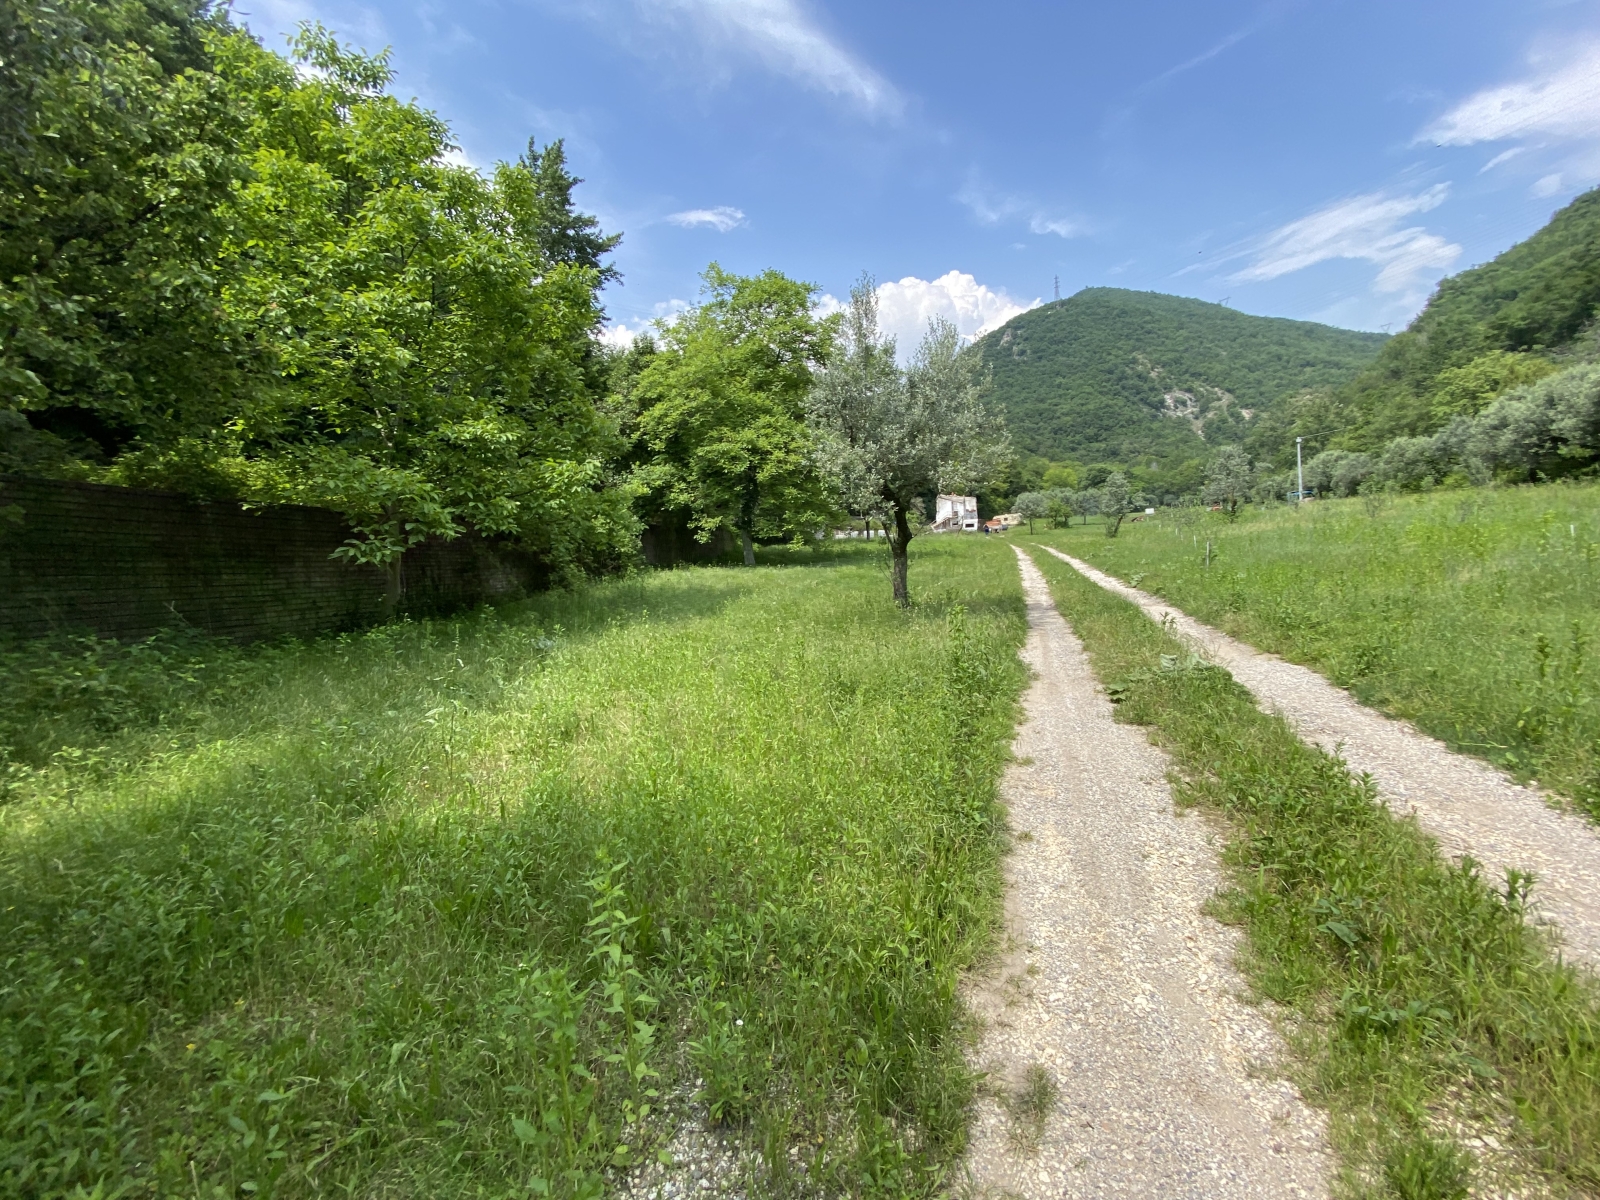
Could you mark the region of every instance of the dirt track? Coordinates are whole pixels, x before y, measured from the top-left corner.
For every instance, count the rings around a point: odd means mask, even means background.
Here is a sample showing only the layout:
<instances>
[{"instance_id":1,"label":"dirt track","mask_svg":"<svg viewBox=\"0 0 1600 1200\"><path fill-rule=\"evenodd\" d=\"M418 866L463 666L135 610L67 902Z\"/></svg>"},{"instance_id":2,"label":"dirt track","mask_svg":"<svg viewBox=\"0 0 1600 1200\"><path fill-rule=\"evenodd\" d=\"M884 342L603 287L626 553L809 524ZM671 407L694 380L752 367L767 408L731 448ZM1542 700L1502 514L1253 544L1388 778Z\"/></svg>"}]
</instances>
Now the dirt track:
<instances>
[{"instance_id":1,"label":"dirt track","mask_svg":"<svg viewBox=\"0 0 1600 1200\"><path fill-rule=\"evenodd\" d=\"M988 1024L976 1054L995 1092L979 1102L967 1166L975 1195L1036 1197L1325 1197L1331 1168L1322 1121L1273 1070L1281 1048L1266 1014L1239 999L1245 987L1232 966L1238 935L1201 912L1222 880L1210 831L1200 814L1176 815L1165 776L1166 759L1137 728L1116 724L1079 641L1053 607L1043 576L1019 549L1030 627L1025 658L1036 674L1003 791L1017 842L1007 862L1009 953L968 991L968 1000ZM1002 1098L1020 1092L1032 1067L1054 1086L1042 1090L1037 1123Z\"/></svg>"},{"instance_id":2,"label":"dirt track","mask_svg":"<svg viewBox=\"0 0 1600 1200\"><path fill-rule=\"evenodd\" d=\"M1540 792L1520 785L1487 763L1455 752L1407 724L1367 708L1315 672L1261 652L1187 616L1168 602L1133 588L1060 551L1041 546L1101 586L1131 600L1157 622L1170 618L1176 631L1250 689L1264 710L1281 714L1304 739L1340 755L1355 772L1370 773L1383 800L1396 812L1411 812L1451 856L1469 855L1482 865L1487 880L1498 885L1509 867L1536 875L1533 897L1538 918L1556 924L1566 951L1574 959L1600 966L1600 833L1582 817L1555 810Z\"/></svg>"}]
</instances>

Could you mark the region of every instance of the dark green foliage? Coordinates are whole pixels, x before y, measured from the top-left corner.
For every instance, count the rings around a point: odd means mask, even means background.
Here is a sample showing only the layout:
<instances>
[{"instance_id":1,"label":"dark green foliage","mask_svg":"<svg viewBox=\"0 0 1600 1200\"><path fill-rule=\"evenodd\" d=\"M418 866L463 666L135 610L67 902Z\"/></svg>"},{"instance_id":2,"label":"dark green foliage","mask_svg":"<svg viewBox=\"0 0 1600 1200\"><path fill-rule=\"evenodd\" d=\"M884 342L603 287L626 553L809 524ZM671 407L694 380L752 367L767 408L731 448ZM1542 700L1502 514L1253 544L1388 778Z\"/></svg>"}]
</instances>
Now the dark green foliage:
<instances>
[{"instance_id":1,"label":"dark green foliage","mask_svg":"<svg viewBox=\"0 0 1600 1200\"><path fill-rule=\"evenodd\" d=\"M1439 1142L1429 1114L1452 1109L1459 1119L1510 1123L1521 1161L1574 1192L1587 1193L1600 1183L1600 1014L1589 978L1553 959L1544 937L1525 921L1528 879L1487 880L1470 860L1448 863L1412 821L1397 819L1338 761L1300 741L1280 718L1263 712L1225 670L1199 661L1134 606L1087 581L1062 562L1038 553L1057 603L1083 640L1124 721L1147 725L1175 762L1179 803L1206 807L1227 818L1230 883L1218 902L1219 915L1244 927L1249 940L1248 973L1261 993L1295 1010L1309 1098L1332 1109L1335 1140L1346 1156L1349 1184L1378 1177L1390 1197L1460 1197L1469 1168L1465 1153Z\"/></svg>"},{"instance_id":2,"label":"dark green foliage","mask_svg":"<svg viewBox=\"0 0 1600 1200\"><path fill-rule=\"evenodd\" d=\"M606 235L600 230L597 218L577 211L572 192L581 181L567 170L563 139L557 139L541 151L535 140L530 140L527 151L519 163L531 184L532 202L517 214L519 238L540 247L549 262L589 268L598 272L600 279L609 281L621 278L615 267L601 260L621 242L621 234Z\"/></svg>"},{"instance_id":3,"label":"dark green foliage","mask_svg":"<svg viewBox=\"0 0 1600 1200\"><path fill-rule=\"evenodd\" d=\"M1017 317L979 341L974 349L994 371L995 395L1019 449L1054 460L1071 459L1141 465L1155 459L1165 474L1175 473L1189 460L1203 460L1217 444L1240 440L1264 410L1289 392L1344 383L1369 361L1387 338L1305 322L1251 316L1216 304L1161 294L1095 287Z\"/></svg>"},{"instance_id":4,"label":"dark green foliage","mask_svg":"<svg viewBox=\"0 0 1600 1200\"><path fill-rule=\"evenodd\" d=\"M392 566L409 544L466 530L517 537L558 575L612 570L634 555L636 525L606 461L616 440L595 410L604 365L592 334L602 317L597 290L613 273L600 259L618 242L573 205L574 178L559 141L484 175L446 163L450 130L434 113L393 97L388 59L353 52L317 26L300 30L291 63L230 24L226 11L192 0L0 0L0 469L165 488L186 494L319 504L344 513L357 534L339 553Z\"/></svg>"},{"instance_id":5,"label":"dark green foliage","mask_svg":"<svg viewBox=\"0 0 1600 1200\"><path fill-rule=\"evenodd\" d=\"M4 801L6 782L49 763L53 756L91 753L124 729L178 719L196 701L226 684L240 653L229 645L195 632L175 629L128 645L90 636L59 636L0 647L0 747L0 801Z\"/></svg>"},{"instance_id":6,"label":"dark green foliage","mask_svg":"<svg viewBox=\"0 0 1600 1200\"><path fill-rule=\"evenodd\" d=\"M1482 265L1444 280L1422 313L1384 347L1377 359L1337 395L1334 414L1316 414L1301 426L1304 432L1345 429L1332 443L1350 449L1375 450L1396 436L1425 434L1443 425L1450 414L1437 408L1434 397L1441 372L1463 367L1492 352L1547 353L1572 344L1593 318L1600 303L1600 190L1579 196L1534 235ZM1285 442L1258 451L1275 453L1280 462L1292 461L1292 428ZM1330 439L1316 439L1318 449Z\"/></svg>"},{"instance_id":7,"label":"dark green foliage","mask_svg":"<svg viewBox=\"0 0 1600 1200\"><path fill-rule=\"evenodd\" d=\"M0 332L0 410L13 416L0 427L0 470L59 465L68 459L105 463L139 439L170 438L221 422L220 394L246 386L261 358L250 332L223 314L216 260L227 227L219 208L247 171L243 106L212 70L211 46L227 21L197 0L0 0Z\"/></svg>"}]
</instances>

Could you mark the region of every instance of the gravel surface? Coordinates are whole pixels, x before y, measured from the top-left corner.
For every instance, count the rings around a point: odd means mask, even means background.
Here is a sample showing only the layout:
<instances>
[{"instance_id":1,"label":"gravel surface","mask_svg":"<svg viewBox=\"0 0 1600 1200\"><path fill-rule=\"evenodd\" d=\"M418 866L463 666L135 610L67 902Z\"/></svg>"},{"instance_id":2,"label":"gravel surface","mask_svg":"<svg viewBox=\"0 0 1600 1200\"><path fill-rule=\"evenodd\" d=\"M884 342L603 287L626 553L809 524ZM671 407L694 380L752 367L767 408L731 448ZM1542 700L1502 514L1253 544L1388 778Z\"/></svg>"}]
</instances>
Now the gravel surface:
<instances>
[{"instance_id":1,"label":"gravel surface","mask_svg":"<svg viewBox=\"0 0 1600 1200\"><path fill-rule=\"evenodd\" d=\"M1266 1013L1241 999L1245 986L1233 966L1239 936L1201 911L1222 882L1212 832L1201 814L1177 815L1166 780L1167 759L1134 727L1116 724L1080 643L1052 605L1044 578L1019 549L1030 627L1024 658L1036 673L1003 792L1017 843L1006 861L1008 949L1002 960L967 988L967 1000L986 1024L973 1056L990 1083L974 1114L967 1192L985 1197L1325 1197L1331 1167L1322 1115L1308 1108L1275 1070L1283 1049Z\"/></svg>"},{"instance_id":2,"label":"gravel surface","mask_svg":"<svg viewBox=\"0 0 1600 1200\"><path fill-rule=\"evenodd\" d=\"M746 1200L754 1180L764 1175L759 1154L732 1130L713 1126L705 1106L692 1098L704 1081L698 1080L667 1101L673 1112L674 1132L666 1148L665 1162L655 1154L608 1180L607 1193L623 1200ZM804 1181L805 1168L792 1153L797 1181Z\"/></svg>"},{"instance_id":3,"label":"gravel surface","mask_svg":"<svg viewBox=\"0 0 1600 1200\"><path fill-rule=\"evenodd\" d=\"M1342 757L1354 772L1371 774L1380 795L1394 812L1413 813L1449 856L1469 855L1482 865L1486 879L1498 884L1508 867L1535 874L1534 908L1541 920L1556 925L1568 956L1594 965L1600 962L1600 833L1583 817L1556 809L1544 792L1521 785L1486 762L1455 752L1407 724L1366 707L1315 672L1261 652L1187 616L1166 601L1133 588L1060 551L1043 547L1092 581L1136 603L1155 621L1171 620L1175 629L1253 693L1264 710L1282 715L1303 739Z\"/></svg>"}]
</instances>

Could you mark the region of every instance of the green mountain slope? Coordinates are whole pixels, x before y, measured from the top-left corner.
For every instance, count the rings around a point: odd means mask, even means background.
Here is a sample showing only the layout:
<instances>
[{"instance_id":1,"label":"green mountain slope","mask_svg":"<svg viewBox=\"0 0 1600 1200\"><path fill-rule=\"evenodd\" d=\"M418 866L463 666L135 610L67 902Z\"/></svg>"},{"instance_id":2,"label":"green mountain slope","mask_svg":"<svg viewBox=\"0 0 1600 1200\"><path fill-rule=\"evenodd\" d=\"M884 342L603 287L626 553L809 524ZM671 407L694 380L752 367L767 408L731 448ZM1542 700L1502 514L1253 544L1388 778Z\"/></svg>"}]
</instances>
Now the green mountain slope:
<instances>
[{"instance_id":1,"label":"green mountain slope","mask_svg":"<svg viewBox=\"0 0 1600 1200\"><path fill-rule=\"evenodd\" d=\"M1347 427L1339 442L1351 449L1372 449L1396 436L1429 433L1446 421L1433 404L1441 372L1466 365L1495 351L1544 355L1573 343L1600 310L1600 192L1600 188L1578 197L1535 234L1487 263L1444 280L1421 314L1385 346L1374 362L1335 396L1338 423Z\"/></svg>"},{"instance_id":2,"label":"green mountain slope","mask_svg":"<svg viewBox=\"0 0 1600 1200\"><path fill-rule=\"evenodd\" d=\"M1164 294L1095 287L1021 315L978 341L973 348L993 370L998 400L1019 450L1047 458L1144 464L1164 474L1190 460L1205 457L1219 443L1240 441L1271 403L1290 393L1345 384L1373 359L1388 338L1306 322L1252 316L1215 304Z\"/></svg>"}]
</instances>

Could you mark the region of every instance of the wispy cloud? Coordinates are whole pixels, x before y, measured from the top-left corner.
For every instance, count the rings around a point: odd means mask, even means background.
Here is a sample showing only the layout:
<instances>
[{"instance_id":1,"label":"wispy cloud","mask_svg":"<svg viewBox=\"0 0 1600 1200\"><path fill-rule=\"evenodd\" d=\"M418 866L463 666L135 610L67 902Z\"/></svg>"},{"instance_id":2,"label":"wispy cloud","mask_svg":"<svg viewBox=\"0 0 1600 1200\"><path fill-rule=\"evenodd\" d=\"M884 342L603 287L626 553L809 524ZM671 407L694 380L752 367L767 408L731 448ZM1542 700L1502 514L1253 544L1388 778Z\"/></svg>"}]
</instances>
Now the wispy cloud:
<instances>
[{"instance_id":1,"label":"wispy cloud","mask_svg":"<svg viewBox=\"0 0 1600 1200\"><path fill-rule=\"evenodd\" d=\"M1204 51L1170 68L1135 89L1136 96L1151 91L1174 78L1208 62L1258 31L1265 22L1265 15L1224 37Z\"/></svg>"},{"instance_id":2,"label":"wispy cloud","mask_svg":"<svg viewBox=\"0 0 1600 1200\"><path fill-rule=\"evenodd\" d=\"M1449 184L1439 184L1415 195L1372 193L1337 201L1270 232L1246 252L1253 259L1248 266L1229 277L1235 282L1263 282L1333 259L1365 260L1381 267L1373 285L1379 293L1403 293L1418 290L1424 272L1447 269L1460 255L1463 248L1419 226L1403 226L1406 218L1435 209L1447 199Z\"/></svg>"},{"instance_id":3,"label":"wispy cloud","mask_svg":"<svg viewBox=\"0 0 1600 1200\"><path fill-rule=\"evenodd\" d=\"M725 233L745 223L745 213L736 207L720 206L711 209L692 209L668 215L665 219L669 222L686 228L701 227L710 227L720 233Z\"/></svg>"},{"instance_id":4,"label":"wispy cloud","mask_svg":"<svg viewBox=\"0 0 1600 1200\"><path fill-rule=\"evenodd\" d=\"M1085 224L1077 219L1059 212L1026 197L993 193L972 176L954 198L970 210L979 222L986 225L994 225L1010 221L1025 221L1030 231L1037 235L1052 234L1065 238L1077 237L1087 232Z\"/></svg>"},{"instance_id":5,"label":"wispy cloud","mask_svg":"<svg viewBox=\"0 0 1600 1200\"><path fill-rule=\"evenodd\" d=\"M1559 59L1536 63L1536 72L1523 80L1483 90L1467 98L1419 134L1417 140L1449 145L1462 145L1539 135L1588 140L1600 136L1600 43L1589 43Z\"/></svg>"},{"instance_id":6,"label":"wispy cloud","mask_svg":"<svg viewBox=\"0 0 1600 1200\"><path fill-rule=\"evenodd\" d=\"M638 53L653 56L663 51L662 35L674 38L699 52L698 75L725 80L730 62L740 58L754 61L769 71L836 98L870 117L898 117L904 111L905 99L889 81L830 35L799 0L581 0L578 7L612 35Z\"/></svg>"},{"instance_id":7,"label":"wispy cloud","mask_svg":"<svg viewBox=\"0 0 1600 1200\"><path fill-rule=\"evenodd\" d=\"M1496 155L1480 169L1479 174L1484 174L1525 152L1528 147L1522 146L1515 146Z\"/></svg>"}]
</instances>

